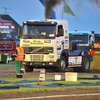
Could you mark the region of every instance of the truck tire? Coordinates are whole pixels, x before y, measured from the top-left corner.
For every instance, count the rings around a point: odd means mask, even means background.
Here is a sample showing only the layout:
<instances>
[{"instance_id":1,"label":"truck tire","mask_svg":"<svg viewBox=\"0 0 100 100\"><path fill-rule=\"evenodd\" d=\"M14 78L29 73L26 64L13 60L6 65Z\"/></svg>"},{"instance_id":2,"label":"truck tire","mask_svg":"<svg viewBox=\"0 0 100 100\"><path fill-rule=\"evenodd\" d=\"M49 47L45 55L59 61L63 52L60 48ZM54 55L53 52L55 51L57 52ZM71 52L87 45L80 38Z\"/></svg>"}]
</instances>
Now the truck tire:
<instances>
[{"instance_id":1,"label":"truck tire","mask_svg":"<svg viewBox=\"0 0 100 100\"><path fill-rule=\"evenodd\" d=\"M64 56L61 56L61 58L59 62L59 67L57 67L57 71L62 72L64 72L66 67L66 60Z\"/></svg>"},{"instance_id":2,"label":"truck tire","mask_svg":"<svg viewBox=\"0 0 100 100\"><path fill-rule=\"evenodd\" d=\"M83 57L82 65L81 70L83 72L89 72L90 68L90 56L87 54L86 53Z\"/></svg>"},{"instance_id":3,"label":"truck tire","mask_svg":"<svg viewBox=\"0 0 100 100\"><path fill-rule=\"evenodd\" d=\"M73 68L74 72L89 72L90 68L90 56L87 54L85 54L82 59L82 67L77 67Z\"/></svg>"},{"instance_id":4,"label":"truck tire","mask_svg":"<svg viewBox=\"0 0 100 100\"><path fill-rule=\"evenodd\" d=\"M24 65L26 73L27 72L33 72L33 66L28 66Z\"/></svg>"}]
</instances>

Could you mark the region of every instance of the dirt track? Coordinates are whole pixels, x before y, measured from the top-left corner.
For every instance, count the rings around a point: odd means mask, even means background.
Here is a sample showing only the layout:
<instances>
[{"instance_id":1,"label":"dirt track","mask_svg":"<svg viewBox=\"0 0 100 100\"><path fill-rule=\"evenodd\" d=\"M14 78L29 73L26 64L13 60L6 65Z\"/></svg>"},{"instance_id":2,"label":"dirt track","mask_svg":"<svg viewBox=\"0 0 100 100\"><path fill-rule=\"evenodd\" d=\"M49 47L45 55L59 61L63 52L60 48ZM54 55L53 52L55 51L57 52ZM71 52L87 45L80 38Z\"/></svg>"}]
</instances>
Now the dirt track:
<instances>
[{"instance_id":1,"label":"dirt track","mask_svg":"<svg viewBox=\"0 0 100 100\"><path fill-rule=\"evenodd\" d=\"M3 67L0 67L0 78L16 78L16 66L14 65L15 66L5 67L1 66ZM32 78L36 77L39 77L40 73L40 72L39 68L38 71L36 68L33 72L29 72L25 74L27 75L23 74L23 78L27 78L34 77ZM87 73L78 73L78 76L87 76L85 75L89 76L93 76L96 75L100 76L100 72L97 70L92 70L91 72ZM63 71L62 73L58 72L46 72L46 77L54 77L57 73L59 75L60 73L61 76L65 76L65 74ZM69 72L69 69L66 69L66 72Z\"/></svg>"},{"instance_id":2,"label":"dirt track","mask_svg":"<svg viewBox=\"0 0 100 100\"><path fill-rule=\"evenodd\" d=\"M10 99L11 100L13 97L13 99L15 98L28 98L33 97L48 96L53 96L58 95L58 96L53 98L53 97L46 98L42 98L34 99L34 100L95 100L100 100L100 95L84 95L83 94L100 93L100 90L99 89L95 89L94 91L94 89L90 90L79 89L75 90L76 89L72 90L66 90L52 91L47 91L47 90L35 92L29 91L21 93L20 92L14 93L9 93L4 95L0 94L0 98L3 99ZM62 97L58 97L60 95L73 95L74 94L74 96L68 96ZM75 94L78 94L76 95L81 94L83 95L80 96L76 96ZM33 100L31 99L26 99L27 100ZM20 99L15 99L18 100ZM25 100L25 99L23 99L24 100Z\"/></svg>"},{"instance_id":3,"label":"dirt track","mask_svg":"<svg viewBox=\"0 0 100 100\"><path fill-rule=\"evenodd\" d=\"M43 96L58 95L63 95L78 94L93 93L100 93L100 88L95 88L97 89L88 90L82 89L74 90L76 89L72 90L73 89L67 90L67 89L56 91L47 91L47 90L35 92L29 91L22 93L18 92L16 93L0 94L0 99L5 99L18 98L25 97L23 98L28 97L34 97ZM74 96L58 97L52 98L54 97L50 98L41 98L41 100L61 100L59 99L64 100L100 100L100 95L96 95L90 96L92 95L88 96L88 95L86 96ZM15 78L16 76L16 69L15 64L14 66L10 67L12 66L8 67L0 67L0 78ZM30 73L26 73L26 75L23 74L23 78L34 77L32 78L36 77L39 77L40 73L38 69L38 71L34 70L34 71ZM57 74L60 74L61 76L65 76L65 73L48 72L47 72L46 73L46 77L53 77ZM96 75L100 76L100 73L96 73L96 72L94 73L78 73L78 76L87 76L85 75L89 76L92 76ZM34 99L37 100L39 99ZM32 98L31 100L33 100Z\"/></svg>"}]
</instances>

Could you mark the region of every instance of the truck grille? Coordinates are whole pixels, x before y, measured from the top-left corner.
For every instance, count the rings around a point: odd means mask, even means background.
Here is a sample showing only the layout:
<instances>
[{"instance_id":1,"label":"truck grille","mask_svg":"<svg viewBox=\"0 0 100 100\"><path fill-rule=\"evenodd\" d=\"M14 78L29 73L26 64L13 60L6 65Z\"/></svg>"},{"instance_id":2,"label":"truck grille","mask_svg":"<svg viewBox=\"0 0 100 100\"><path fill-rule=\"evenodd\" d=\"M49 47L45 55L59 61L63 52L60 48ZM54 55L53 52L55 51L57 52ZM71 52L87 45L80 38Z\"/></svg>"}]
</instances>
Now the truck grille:
<instances>
[{"instance_id":1,"label":"truck grille","mask_svg":"<svg viewBox=\"0 0 100 100\"><path fill-rule=\"evenodd\" d=\"M0 50L12 50L13 48L13 42L11 41L0 41Z\"/></svg>"},{"instance_id":2,"label":"truck grille","mask_svg":"<svg viewBox=\"0 0 100 100\"><path fill-rule=\"evenodd\" d=\"M32 61L43 61L44 56L42 55L30 55L31 62Z\"/></svg>"},{"instance_id":3,"label":"truck grille","mask_svg":"<svg viewBox=\"0 0 100 100\"><path fill-rule=\"evenodd\" d=\"M42 53L40 54L49 53L53 53L53 47L23 47L24 50L26 54L39 54Z\"/></svg>"}]
</instances>

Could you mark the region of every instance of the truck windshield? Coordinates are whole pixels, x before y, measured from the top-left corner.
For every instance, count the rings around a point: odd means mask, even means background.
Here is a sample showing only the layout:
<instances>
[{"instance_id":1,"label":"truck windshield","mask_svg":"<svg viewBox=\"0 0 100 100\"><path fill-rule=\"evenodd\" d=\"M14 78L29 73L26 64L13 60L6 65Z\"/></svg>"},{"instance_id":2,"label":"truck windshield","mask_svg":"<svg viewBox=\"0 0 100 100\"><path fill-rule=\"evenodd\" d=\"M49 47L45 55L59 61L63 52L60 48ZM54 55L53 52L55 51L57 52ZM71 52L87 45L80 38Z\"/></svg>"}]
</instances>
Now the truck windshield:
<instances>
[{"instance_id":1,"label":"truck windshield","mask_svg":"<svg viewBox=\"0 0 100 100\"><path fill-rule=\"evenodd\" d=\"M56 30L56 26L30 26L24 25L23 28L22 38L25 39L33 39L31 38L35 39L33 38L40 39L54 39L55 38Z\"/></svg>"},{"instance_id":2,"label":"truck windshield","mask_svg":"<svg viewBox=\"0 0 100 100\"><path fill-rule=\"evenodd\" d=\"M10 40L11 39L15 40L16 39L14 31L13 33L0 33L0 39L6 39Z\"/></svg>"},{"instance_id":3,"label":"truck windshield","mask_svg":"<svg viewBox=\"0 0 100 100\"><path fill-rule=\"evenodd\" d=\"M100 43L100 34L95 34L95 43Z\"/></svg>"},{"instance_id":4,"label":"truck windshield","mask_svg":"<svg viewBox=\"0 0 100 100\"><path fill-rule=\"evenodd\" d=\"M80 44L87 44L88 42L88 35L69 35L69 38L70 42L78 42Z\"/></svg>"}]
</instances>

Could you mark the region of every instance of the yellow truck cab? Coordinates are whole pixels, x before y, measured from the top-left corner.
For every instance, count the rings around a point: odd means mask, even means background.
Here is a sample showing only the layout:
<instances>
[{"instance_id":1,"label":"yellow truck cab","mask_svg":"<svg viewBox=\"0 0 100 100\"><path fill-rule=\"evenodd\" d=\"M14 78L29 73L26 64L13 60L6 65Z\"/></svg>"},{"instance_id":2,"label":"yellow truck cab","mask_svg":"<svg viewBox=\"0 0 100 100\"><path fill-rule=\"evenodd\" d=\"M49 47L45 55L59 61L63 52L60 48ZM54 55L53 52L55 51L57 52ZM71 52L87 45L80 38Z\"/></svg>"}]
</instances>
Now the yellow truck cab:
<instances>
[{"instance_id":1,"label":"yellow truck cab","mask_svg":"<svg viewBox=\"0 0 100 100\"><path fill-rule=\"evenodd\" d=\"M24 20L23 25L21 29L21 33L19 30L19 35L21 35L20 44L20 46L24 48L25 54L24 64L26 71L33 71L33 68L53 68L57 71L65 71L66 66L67 67L72 67L76 68L75 67L81 68L82 71L89 71L90 64L90 60L88 56L87 58L88 62L87 64L87 68L84 67L85 65L82 67L81 67L83 62L82 61L84 55L87 55L88 55L86 51L77 51L78 53L73 54L73 50L72 49L72 54L69 48L69 39L68 24L66 20L60 20L50 19L46 19L44 20L31 20L25 21ZM76 61L78 63L76 63L72 61ZM76 56L77 58L77 59L75 58ZM86 58L85 56L84 60ZM72 58L73 60L70 59ZM70 55L71 53L71 57ZM81 55L82 53L83 55ZM74 65L76 66L73 66Z\"/></svg>"}]
</instances>

